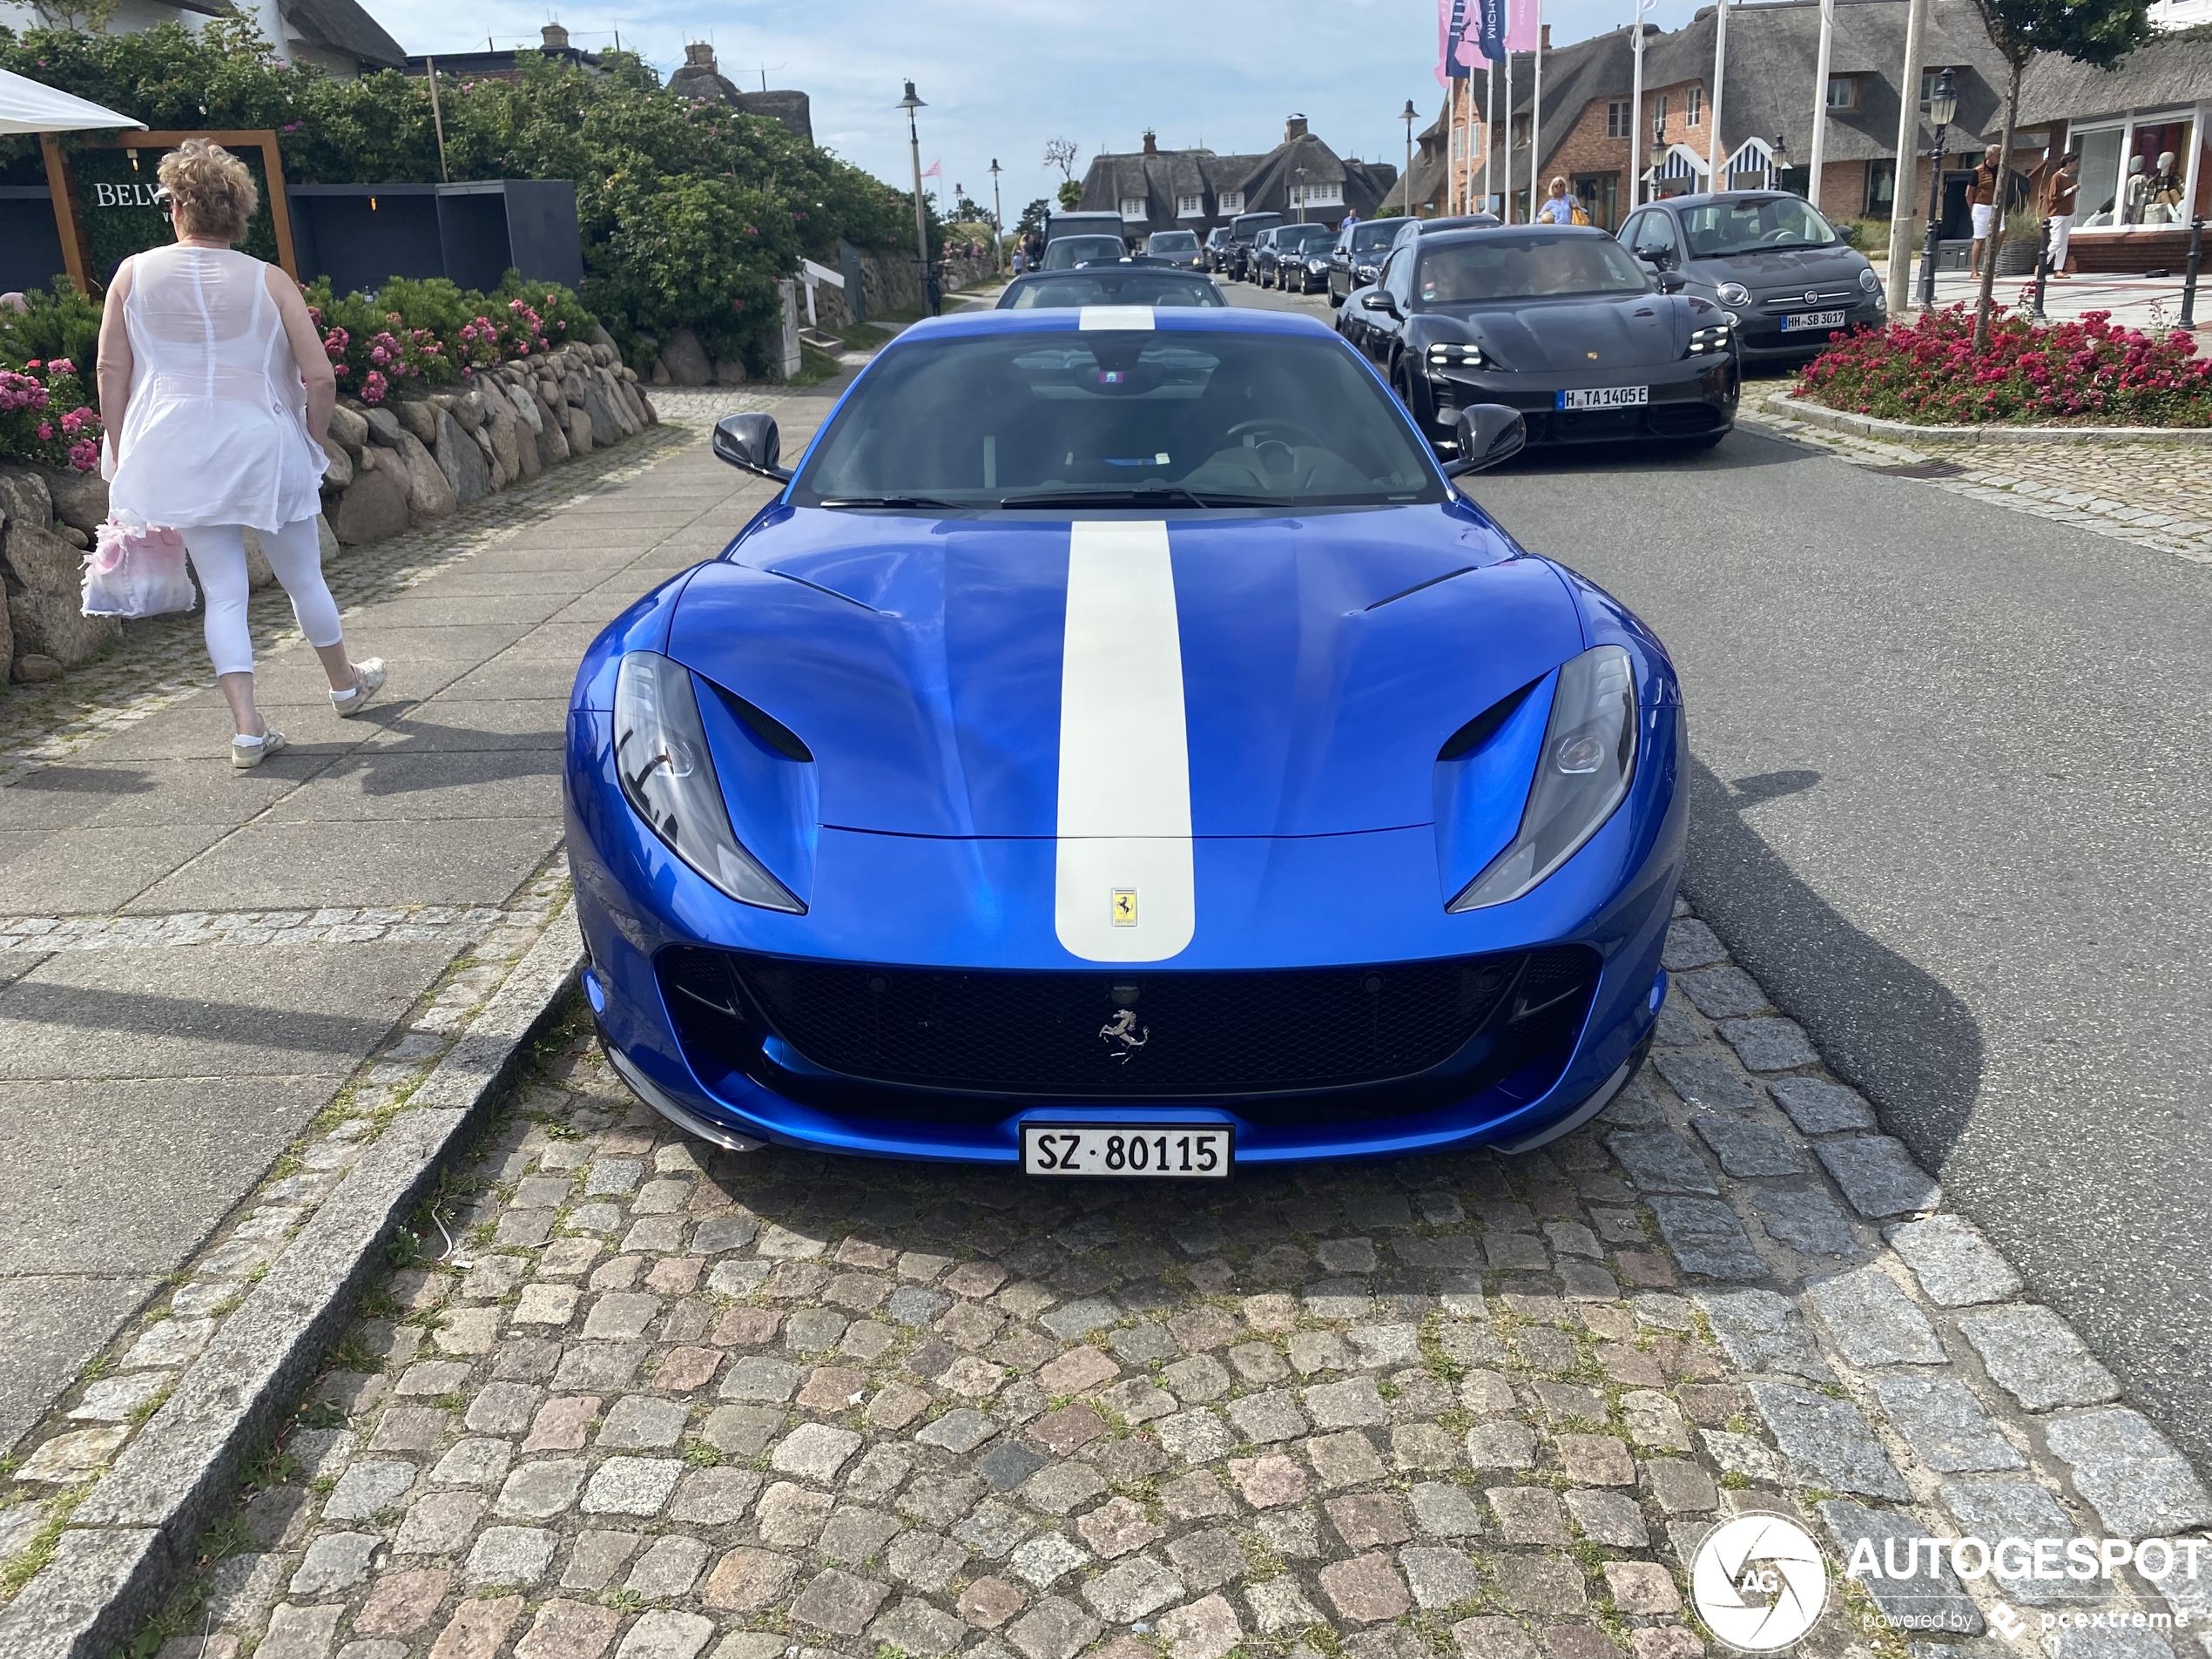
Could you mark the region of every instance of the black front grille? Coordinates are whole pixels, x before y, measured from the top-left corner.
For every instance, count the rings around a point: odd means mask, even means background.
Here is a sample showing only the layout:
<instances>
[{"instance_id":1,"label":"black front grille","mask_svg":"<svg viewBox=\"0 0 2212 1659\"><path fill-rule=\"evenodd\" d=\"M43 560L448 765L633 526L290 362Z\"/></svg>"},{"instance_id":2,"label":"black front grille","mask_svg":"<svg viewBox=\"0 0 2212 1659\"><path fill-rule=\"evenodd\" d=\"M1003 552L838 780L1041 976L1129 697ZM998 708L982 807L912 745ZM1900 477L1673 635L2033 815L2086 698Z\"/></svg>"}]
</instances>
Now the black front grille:
<instances>
[{"instance_id":1,"label":"black front grille","mask_svg":"<svg viewBox=\"0 0 2212 1659\"><path fill-rule=\"evenodd\" d=\"M1554 1042L1577 1027L1597 965L1590 952L1573 948L1475 958L1364 967L1231 973L1157 971L996 972L860 966L696 950L667 951L659 960L663 983L687 1044L711 1048L721 1066L744 1070L765 1024L813 1065L847 1078L911 1089L1065 1099L1186 1098L1341 1089L1410 1077L1443 1065L1490 1024Z\"/></svg>"}]
</instances>

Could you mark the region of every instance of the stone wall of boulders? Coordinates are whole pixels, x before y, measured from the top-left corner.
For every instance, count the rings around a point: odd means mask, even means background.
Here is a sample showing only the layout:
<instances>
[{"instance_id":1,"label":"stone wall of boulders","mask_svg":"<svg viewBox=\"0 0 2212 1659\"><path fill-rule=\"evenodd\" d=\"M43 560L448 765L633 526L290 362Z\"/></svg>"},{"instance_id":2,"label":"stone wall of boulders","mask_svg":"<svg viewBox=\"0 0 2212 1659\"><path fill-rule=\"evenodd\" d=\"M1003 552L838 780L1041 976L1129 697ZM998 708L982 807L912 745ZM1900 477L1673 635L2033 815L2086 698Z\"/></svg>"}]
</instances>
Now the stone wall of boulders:
<instances>
[{"instance_id":1,"label":"stone wall of boulders","mask_svg":"<svg viewBox=\"0 0 2212 1659\"><path fill-rule=\"evenodd\" d=\"M397 400L373 408L342 398L330 422L320 529L325 563L340 556L341 546L365 543L444 516L462 505L658 423L658 413L604 339L476 372L465 389ZM80 614L83 560L110 508L107 486L97 475L0 465L0 580L4 580L5 604L0 606L0 685L50 680L123 637L126 624ZM257 588L273 578L250 531L246 541L249 571Z\"/></svg>"},{"instance_id":2,"label":"stone wall of boulders","mask_svg":"<svg viewBox=\"0 0 2212 1659\"><path fill-rule=\"evenodd\" d=\"M341 544L360 544L449 514L460 506L658 423L658 416L610 343L573 344L541 358L516 360L475 374L467 390L439 392L372 407L341 399L327 440L332 465L325 478L325 513Z\"/></svg>"}]
</instances>

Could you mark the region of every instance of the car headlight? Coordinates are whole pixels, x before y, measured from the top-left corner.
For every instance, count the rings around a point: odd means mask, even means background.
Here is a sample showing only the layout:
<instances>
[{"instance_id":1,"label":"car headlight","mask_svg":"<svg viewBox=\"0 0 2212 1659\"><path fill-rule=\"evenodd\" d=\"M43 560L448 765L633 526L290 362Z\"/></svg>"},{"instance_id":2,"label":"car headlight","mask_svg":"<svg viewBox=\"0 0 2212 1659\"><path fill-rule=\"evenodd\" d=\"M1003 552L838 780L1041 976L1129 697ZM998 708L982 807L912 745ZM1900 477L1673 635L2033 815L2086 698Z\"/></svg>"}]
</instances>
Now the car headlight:
<instances>
[{"instance_id":1,"label":"car headlight","mask_svg":"<svg viewBox=\"0 0 2212 1659\"><path fill-rule=\"evenodd\" d=\"M1733 331L1734 320L1732 317L1726 321L1697 328L1689 336L1688 353L1692 355L1727 351Z\"/></svg>"},{"instance_id":2,"label":"car headlight","mask_svg":"<svg viewBox=\"0 0 2212 1659\"><path fill-rule=\"evenodd\" d=\"M1858 284L1863 290L1870 293L1879 292L1881 285L1879 280L1869 266L1861 268L1858 277Z\"/></svg>"},{"instance_id":3,"label":"car headlight","mask_svg":"<svg viewBox=\"0 0 2212 1659\"><path fill-rule=\"evenodd\" d=\"M1560 668L1545 736L1519 831L1512 843L1447 907L1450 913L1461 913L1517 900L1548 877L1594 835L1624 799L1635 769L1637 713L1633 665L1624 647L1602 644L1586 651Z\"/></svg>"},{"instance_id":4,"label":"car headlight","mask_svg":"<svg viewBox=\"0 0 2212 1659\"><path fill-rule=\"evenodd\" d=\"M1355 267L1354 274L1358 280L1364 284L1370 284L1377 280L1379 267L1371 265L1359 265Z\"/></svg>"},{"instance_id":5,"label":"car headlight","mask_svg":"<svg viewBox=\"0 0 2212 1659\"><path fill-rule=\"evenodd\" d=\"M1311 273L1319 273L1328 269L1328 260L1322 257L1313 257L1307 260L1307 267Z\"/></svg>"},{"instance_id":6,"label":"car headlight","mask_svg":"<svg viewBox=\"0 0 2212 1659\"><path fill-rule=\"evenodd\" d=\"M806 909L737 841L715 772L690 670L658 652L633 651L623 658L613 700L615 764L622 790L632 808L676 854L726 894L744 903L802 914Z\"/></svg>"},{"instance_id":7,"label":"car headlight","mask_svg":"<svg viewBox=\"0 0 2212 1659\"><path fill-rule=\"evenodd\" d=\"M1469 343L1440 343L1430 345L1426 358L1431 366L1438 368L1480 366L1487 361L1479 345Z\"/></svg>"},{"instance_id":8,"label":"car headlight","mask_svg":"<svg viewBox=\"0 0 2212 1659\"><path fill-rule=\"evenodd\" d=\"M1740 283L1730 281L1717 285L1716 294L1723 304L1731 307L1749 306L1752 298L1749 289Z\"/></svg>"}]
</instances>

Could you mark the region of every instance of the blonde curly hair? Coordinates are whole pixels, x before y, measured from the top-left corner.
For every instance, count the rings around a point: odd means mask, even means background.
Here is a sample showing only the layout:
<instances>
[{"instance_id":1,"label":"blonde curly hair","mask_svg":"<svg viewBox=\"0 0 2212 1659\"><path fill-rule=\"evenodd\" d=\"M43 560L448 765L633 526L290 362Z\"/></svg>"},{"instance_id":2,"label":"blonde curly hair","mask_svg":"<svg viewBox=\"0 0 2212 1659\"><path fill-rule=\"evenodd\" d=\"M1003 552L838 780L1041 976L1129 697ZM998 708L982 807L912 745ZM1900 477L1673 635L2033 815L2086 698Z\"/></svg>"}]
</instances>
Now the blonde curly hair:
<instances>
[{"instance_id":1,"label":"blonde curly hair","mask_svg":"<svg viewBox=\"0 0 2212 1659\"><path fill-rule=\"evenodd\" d=\"M211 140L193 137L162 158L158 170L158 183L169 192L179 215L184 233L234 243L243 238L257 203L257 190L251 172L237 157Z\"/></svg>"}]
</instances>

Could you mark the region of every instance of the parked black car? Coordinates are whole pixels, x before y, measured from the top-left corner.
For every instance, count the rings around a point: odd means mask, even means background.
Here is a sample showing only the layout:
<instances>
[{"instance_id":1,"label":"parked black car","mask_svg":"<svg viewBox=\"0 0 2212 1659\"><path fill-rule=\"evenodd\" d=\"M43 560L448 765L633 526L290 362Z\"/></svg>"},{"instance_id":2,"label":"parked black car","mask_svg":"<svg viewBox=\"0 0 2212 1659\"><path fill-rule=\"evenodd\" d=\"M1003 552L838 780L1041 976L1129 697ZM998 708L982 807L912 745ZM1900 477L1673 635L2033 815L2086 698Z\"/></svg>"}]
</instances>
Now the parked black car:
<instances>
[{"instance_id":1,"label":"parked black car","mask_svg":"<svg viewBox=\"0 0 2212 1659\"><path fill-rule=\"evenodd\" d=\"M1742 359L1762 368L1803 363L1826 348L1832 334L1864 326L1879 327L1887 321L1886 300L1879 280L1865 257L1844 243L1817 209L1800 197L1777 192L1729 192L1683 196L1646 206L1630 215L1619 233L1622 243L1653 269L1677 275L1688 293L1716 304L1735 319Z\"/></svg>"},{"instance_id":2,"label":"parked black car","mask_svg":"<svg viewBox=\"0 0 2212 1659\"><path fill-rule=\"evenodd\" d=\"M1325 285L1328 253L1335 234L1326 225L1311 222L1286 224L1277 227L1263 246L1255 244L1256 279L1261 287L1305 293Z\"/></svg>"},{"instance_id":3,"label":"parked black car","mask_svg":"<svg viewBox=\"0 0 2212 1659\"><path fill-rule=\"evenodd\" d=\"M1186 271L1204 271L1204 253L1195 232L1189 230L1168 230L1152 233L1144 241L1143 251L1147 257Z\"/></svg>"},{"instance_id":4,"label":"parked black car","mask_svg":"<svg viewBox=\"0 0 2212 1659\"><path fill-rule=\"evenodd\" d=\"M1400 218L1386 222L1394 226L1392 242L1375 263L1375 274L1364 287L1383 280L1387 274L1390 260L1399 249L1408 247L1422 237L1447 232L1493 228L1501 224L1497 216L1485 212L1426 219ZM1365 337L1371 314L1363 307L1339 302L1335 325L1339 332L1362 351L1367 349ZM1347 299L1357 297L1358 288L1347 294Z\"/></svg>"},{"instance_id":5,"label":"parked black car","mask_svg":"<svg viewBox=\"0 0 2212 1659\"><path fill-rule=\"evenodd\" d=\"M1209 232L1203 246L1206 269L1217 274L1224 273L1227 267L1228 251L1231 242L1231 230L1228 225L1216 226Z\"/></svg>"},{"instance_id":6,"label":"parked black car","mask_svg":"<svg viewBox=\"0 0 2212 1659\"><path fill-rule=\"evenodd\" d=\"M1221 307L1228 303L1217 285L1205 273L1129 261L1112 264L1091 264L1073 270L1041 272L1015 277L1001 292L994 308L1074 308L1089 306L1136 306L1165 307Z\"/></svg>"},{"instance_id":7,"label":"parked black car","mask_svg":"<svg viewBox=\"0 0 2212 1659\"><path fill-rule=\"evenodd\" d=\"M1331 307L1339 308L1355 290L1372 285L1379 274L1381 263L1407 221L1399 218L1359 221L1342 229L1328 258L1327 288Z\"/></svg>"},{"instance_id":8,"label":"parked black car","mask_svg":"<svg viewBox=\"0 0 2212 1659\"><path fill-rule=\"evenodd\" d=\"M1125 256L1126 246L1119 237L1087 234L1064 237L1050 242L1046 248L1042 268L1045 270L1066 269L1087 263L1117 261Z\"/></svg>"},{"instance_id":9,"label":"parked black car","mask_svg":"<svg viewBox=\"0 0 2212 1659\"><path fill-rule=\"evenodd\" d=\"M1421 235L1393 251L1380 283L1353 301L1366 322L1358 344L1386 376L1425 434L1440 445L1453 442L1460 413L1478 404L1503 404L1522 413L1531 444L1648 438L1715 444L1732 428L1739 397L1740 369L1733 320L1721 306L1683 292L1681 278L1645 269L1608 233L1590 226L1516 226Z\"/></svg>"},{"instance_id":10,"label":"parked black car","mask_svg":"<svg viewBox=\"0 0 2212 1659\"><path fill-rule=\"evenodd\" d=\"M1231 236L1225 256L1227 274L1238 280L1250 280L1252 246L1261 232L1280 225L1284 219L1280 212L1261 212L1238 215L1231 219L1229 226Z\"/></svg>"}]
</instances>

